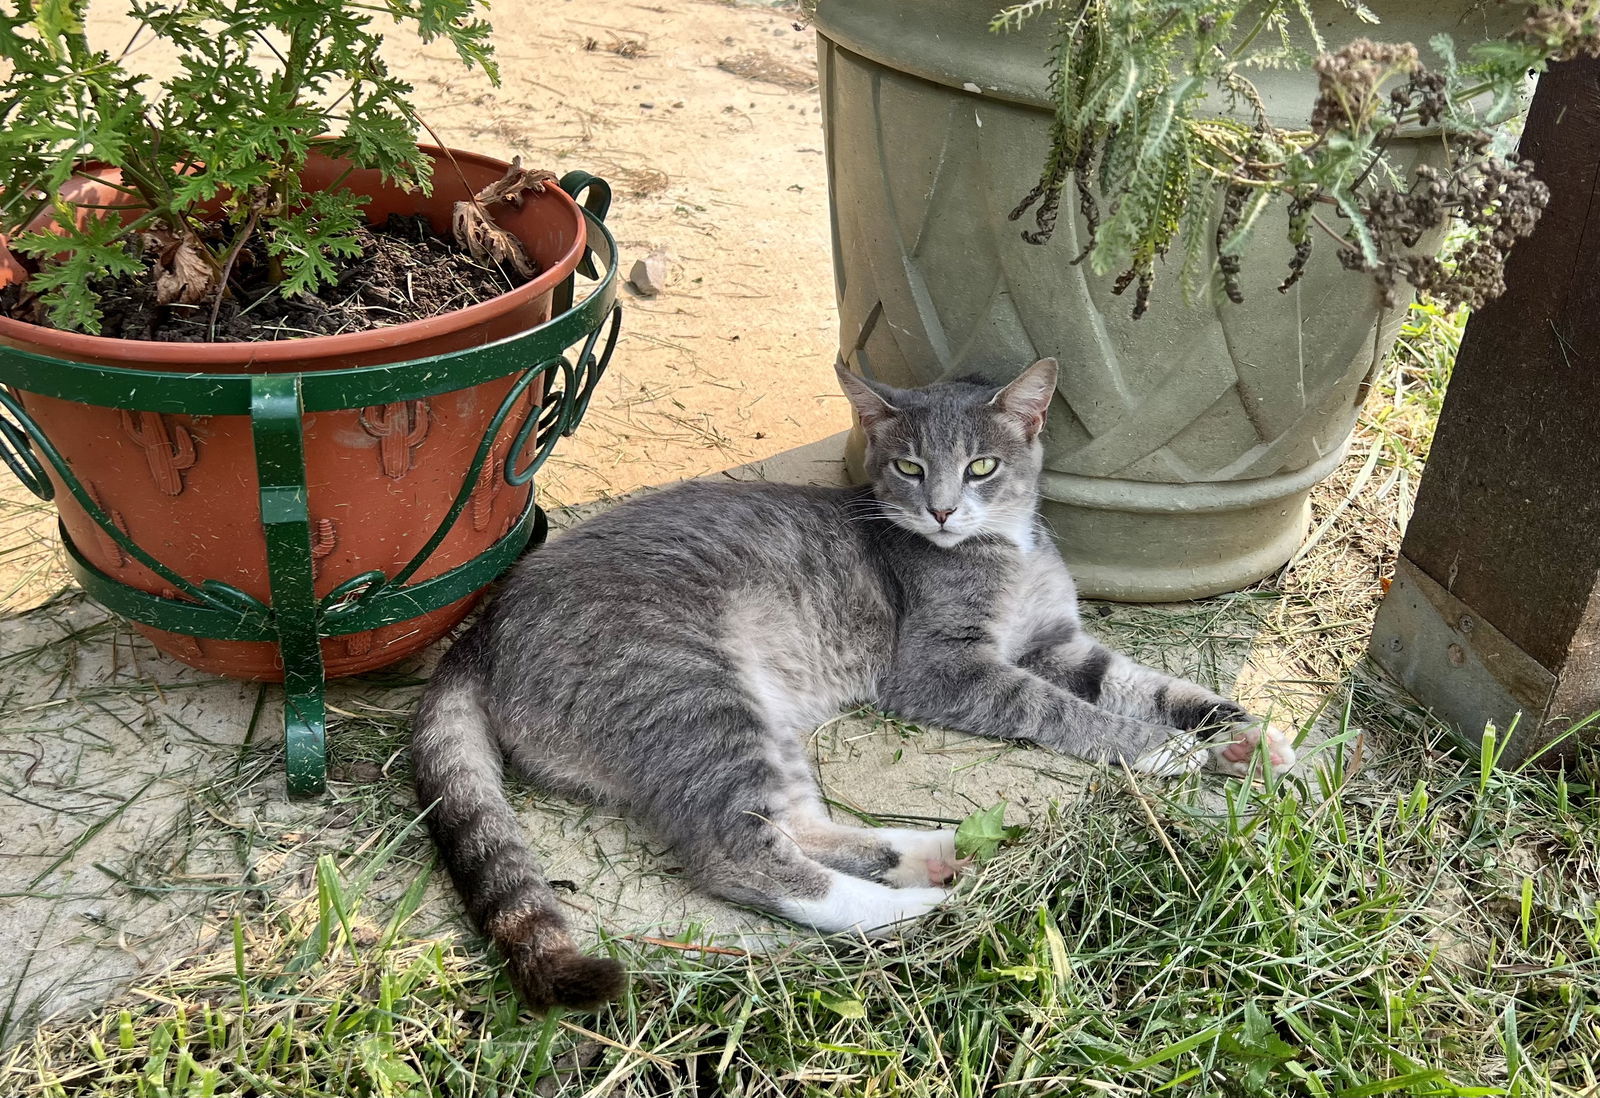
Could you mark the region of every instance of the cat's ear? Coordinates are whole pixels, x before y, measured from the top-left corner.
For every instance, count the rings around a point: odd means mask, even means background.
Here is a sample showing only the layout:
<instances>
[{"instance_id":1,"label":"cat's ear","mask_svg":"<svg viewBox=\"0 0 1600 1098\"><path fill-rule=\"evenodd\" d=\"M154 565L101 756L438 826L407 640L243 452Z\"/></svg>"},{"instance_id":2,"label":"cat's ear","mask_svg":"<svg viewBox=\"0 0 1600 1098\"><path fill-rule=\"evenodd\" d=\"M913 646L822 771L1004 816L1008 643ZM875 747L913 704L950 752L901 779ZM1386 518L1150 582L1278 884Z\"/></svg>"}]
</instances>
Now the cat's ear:
<instances>
[{"instance_id":1,"label":"cat's ear","mask_svg":"<svg viewBox=\"0 0 1600 1098\"><path fill-rule=\"evenodd\" d=\"M851 372L840 362L836 362L836 371L842 390L851 402L865 429L869 430L877 423L898 414L898 410L871 385Z\"/></svg>"},{"instance_id":2,"label":"cat's ear","mask_svg":"<svg viewBox=\"0 0 1600 1098\"><path fill-rule=\"evenodd\" d=\"M1043 428L1050 403L1056 391L1058 364L1054 358L1045 358L1036 362L998 392L990 403L1004 413L1020 422L1026 439L1031 441Z\"/></svg>"}]
</instances>

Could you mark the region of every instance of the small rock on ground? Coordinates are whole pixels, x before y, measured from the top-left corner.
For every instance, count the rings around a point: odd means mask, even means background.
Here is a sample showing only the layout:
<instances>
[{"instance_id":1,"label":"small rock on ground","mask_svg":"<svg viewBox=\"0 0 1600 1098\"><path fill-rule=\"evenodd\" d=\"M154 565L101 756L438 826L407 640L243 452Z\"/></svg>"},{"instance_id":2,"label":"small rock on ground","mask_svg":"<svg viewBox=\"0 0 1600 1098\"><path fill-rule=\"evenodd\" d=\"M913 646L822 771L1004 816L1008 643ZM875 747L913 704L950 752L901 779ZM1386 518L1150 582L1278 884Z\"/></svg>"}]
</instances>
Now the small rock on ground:
<instances>
[{"instance_id":1,"label":"small rock on ground","mask_svg":"<svg viewBox=\"0 0 1600 1098\"><path fill-rule=\"evenodd\" d=\"M664 252L656 251L635 261L630 272L628 280L637 293L643 296L655 296L663 292L666 287L668 272L668 257Z\"/></svg>"}]
</instances>

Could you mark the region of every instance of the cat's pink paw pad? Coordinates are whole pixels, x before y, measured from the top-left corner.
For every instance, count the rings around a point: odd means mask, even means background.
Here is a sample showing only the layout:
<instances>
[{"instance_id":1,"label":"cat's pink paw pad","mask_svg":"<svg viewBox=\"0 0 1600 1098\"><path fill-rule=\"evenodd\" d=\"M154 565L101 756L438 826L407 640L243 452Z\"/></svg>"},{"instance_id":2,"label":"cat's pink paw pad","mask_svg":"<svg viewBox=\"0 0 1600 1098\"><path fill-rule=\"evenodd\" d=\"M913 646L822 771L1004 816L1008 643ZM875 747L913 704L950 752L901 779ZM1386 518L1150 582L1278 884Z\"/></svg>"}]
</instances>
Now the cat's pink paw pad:
<instances>
[{"instance_id":1,"label":"cat's pink paw pad","mask_svg":"<svg viewBox=\"0 0 1600 1098\"><path fill-rule=\"evenodd\" d=\"M1296 758L1291 736L1286 732L1264 725L1241 726L1235 730L1233 740L1212 747L1212 765L1214 769L1238 776L1248 775L1258 753L1258 748L1265 735L1267 757L1274 772L1285 772L1294 766Z\"/></svg>"},{"instance_id":2,"label":"cat's pink paw pad","mask_svg":"<svg viewBox=\"0 0 1600 1098\"><path fill-rule=\"evenodd\" d=\"M928 882L931 886L946 887L953 885L959 875L971 865L971 858L951 859L930 857L926 859Z\"/></svg>"}]
</instances>

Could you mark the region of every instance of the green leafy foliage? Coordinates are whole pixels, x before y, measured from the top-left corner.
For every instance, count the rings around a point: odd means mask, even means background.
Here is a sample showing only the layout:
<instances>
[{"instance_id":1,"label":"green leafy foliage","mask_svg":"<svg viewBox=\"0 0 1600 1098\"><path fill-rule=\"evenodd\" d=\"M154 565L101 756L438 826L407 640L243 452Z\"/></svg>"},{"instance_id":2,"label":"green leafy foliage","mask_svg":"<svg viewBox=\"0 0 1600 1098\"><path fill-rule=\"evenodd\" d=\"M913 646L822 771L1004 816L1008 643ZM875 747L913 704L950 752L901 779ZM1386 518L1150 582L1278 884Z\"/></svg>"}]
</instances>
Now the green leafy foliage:
<instances>
[{"instance_id":1,"label":"green leafy foliage","mask_svg":"<svg viewBox=\"0 0 1600 1098\"><path fill-rule=\"evenodd\" d=\"M303 203L297 203L294 212L275 218L267 228L268 254L280 260L284 271L283 291L288 294L312 290L317 286L334 280L336 272L332 257L351 257L361 254L353 233L362 223L362 198L345 191L300 192Z\"/></svg>"},{"instance_id":2,"label":"green leafy foliage","mask_svg":"<svg viewBox=\"0 0 1600 1098\"><path fill-rule=\"evenodd\" d=\"M111 219L91 218L80 228L74 224L70 208L58 207L53 211L55 223L72 242L69 250L62 252L64 237L42 232L26 233L12 242L12 249L23 255L50 259L31 280L32 290L56 302L53 312L60 327L95 331L98 325L98 315L88 294L77 292L98 279L112 275L130 275L138 272L142 265L123 245L124 228L120 223Z\"/></svg>"},{"instance_id":3,"label":"green leafy foliage","mask_svg":"<svg viewBox=\"0 0 1600 1098\"><path fill-rule=\"evenodd\" d=\"M430 163L414 142L419 123L409 100L412 86L391 74L382 58L380 20L412 26L424 41L448 40L464 63L497 79L486 23L478 16L479 0L127 0L138 29L119 57L90 47L82 25L89 0L0 0L0 59L12 72L0 94L0 232L15 236L64 199L62 191L89 162L117 168L130 207L124 220L54 216L50 243L25 235L19 251L40 261L29 285L51 325L98 332L100 313L91 282L99 275L128 273L141 267L139 230L148 227L210 248L209 267L222 272L226 251L239 243L230 234L197 232L203 222L262 233L269 255L281 263L284 292L308 291L333 277L333 259L353 254L362 198L342 191L310 194L300 188L300 171L320 139L326 151L405 185L427 188ZM151 37L163 40L179 54L179 71L156 86L125 66L128 55Z\"/></svg>"},{"instance_id":4,"label":"green leafy foliage","mask_svg":"<svg viewBox=\"0 0 1600 1098\"><path fill-rule=\"evenodd\" d=\"M1343 266L1371 273L1388 299L1402 281L1451 305L1480 303L1498 293L1507 248L1531 230L1549 194L1527 164L1499 160L1486 130L1516 112L1529 76L1555 59L1600 52L1600 10L1587 0L1542 0L1507 38L1472 43L1463 52L1443 34L1429 43L1443 63L1426 69L1415 46L1357 39L1330 52L1307 0L1026 0L999 11L990 29L1007 33L1051 12L1056 22L1051 88L1056 109L1051 148L1038 183L1011 214L1016 220L1032 209L1036 225L1023 238L1039 245L1050 239L1069 178L1075 186L1089 244L1077 258L1101 276L1118 270L1116 292L1138 283L1135 317L1145 312L1159 259L1179 240L1186 291L1195 292L1219 282L1227 297L1240 302L1237 257L1265 209L1287 206L1293 256L1283 290L1299 279L1316 239L1332 244ZM1247 72L1288 67L1313 69L1319 94L1304 125L1286 128L1272 121ZM1403 127L1437 133L1446 152L1445 168L1406 171L1389 157L1389 141ZM1466 261L1443 266L1433 253L1438 229L1453 215L1477 231L1483 242ZM1379 22L1358 0L1341 0L1362 22Z\"/></svg>"},{"instance_id":5,"label":"green leafy foliage","mask_svg":"<svg viewBox=\"0 0 1600 1098\"><path fill-rule=\"evenodd\" d=\"M812 993L813 1000L841 1018L850 1019L862 1019L867 1016L865 1006L860 999L850 996L842 996L816 988Z\"/></svg>"}]
</instances>

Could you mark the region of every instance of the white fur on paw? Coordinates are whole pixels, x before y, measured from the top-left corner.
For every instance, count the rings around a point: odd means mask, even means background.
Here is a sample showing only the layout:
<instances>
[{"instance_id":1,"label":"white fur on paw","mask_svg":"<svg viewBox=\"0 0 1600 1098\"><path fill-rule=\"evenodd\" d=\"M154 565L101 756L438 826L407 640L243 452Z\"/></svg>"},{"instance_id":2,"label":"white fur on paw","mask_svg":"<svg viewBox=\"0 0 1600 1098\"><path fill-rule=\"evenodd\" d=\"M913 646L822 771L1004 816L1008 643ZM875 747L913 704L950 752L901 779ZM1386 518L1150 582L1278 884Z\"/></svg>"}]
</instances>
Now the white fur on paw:
<instances>
[{"instance_id":1,"label":"white fur on paw","mask_svg":"<svg viewBox=\"0 0 1600 1098\"><path fill-rule=\"evenodd\" d=\"M1157 747L1134 760L1129 766L1133 771L1163 777L1174 777L1199 769L1205 759L1197 738L1191 733L1176 733Z\"/></svg>"},{"instance_id":2,"label":"white fur on paw","mask_svg":"<svg viewBox=\"0 0 1600 1098\"><path fill-rule=\"evenodd\" d=\"M1286 772L1294 766L1296 758L1291 736L1284 731L1262 724L1242 726L1235 729L1230 740L1213 745L1210 752L1212 770L1236 776L1248 776L1259 757L1258 748L1265 734L1267 756L1272 770L1277 773Z\"/></svg>"},{"instance_id":3,"label":"white fur on paw","mask_svg":"<svg viewBox=\"0 0 1600 1098\"><path fill-rule=\"evenodd\" d=\"M892 890L893 903L886 907L877 905L877 910L865 913L855 927L871 938L882 940L896 937L909 927L903 924L930 913L950 896L950 892L944 888L920 887L916 888L897 888Z\"/></svg>"},{"instance_id":4,"label":"white fur on paw","mask_svg":"<svg viewBox=\"0 0 1600 1098\"><path fill-rule=\"evenodd\" d=\"M844 932L876 938L893 938L906 928L900 925L929 913L949 896L949 890L933 887L897 888L833 872L827 893L818 897L780 901L772 908L779 914L824 933Z\"/></svg>"},{"instance_id":5,"label":"white fur on paw","mask_svg":"<svg viewBox=\"0 0 1600 1098\"><path fill-rule=\"evenodd\" d=\"M876 832L900 855L900 863L886 874L886 882L897 889L946 887L952 884L966 863L957 857L954 830L923 830L888 828Z\"/></svg>"}]
</instances>

